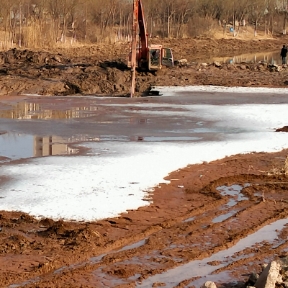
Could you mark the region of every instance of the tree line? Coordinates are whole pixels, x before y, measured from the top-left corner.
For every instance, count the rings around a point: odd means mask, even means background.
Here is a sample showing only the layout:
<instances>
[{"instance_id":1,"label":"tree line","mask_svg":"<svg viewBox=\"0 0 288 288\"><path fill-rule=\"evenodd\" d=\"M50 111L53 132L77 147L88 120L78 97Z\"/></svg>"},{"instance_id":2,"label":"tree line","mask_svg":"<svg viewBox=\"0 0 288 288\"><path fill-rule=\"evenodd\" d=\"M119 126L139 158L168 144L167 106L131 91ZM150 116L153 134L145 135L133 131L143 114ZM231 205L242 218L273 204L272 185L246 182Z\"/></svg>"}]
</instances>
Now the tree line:
<instances>
[{"instance_id":1,"label":"tree line","mask_svg":"<svg viewBox=\"0 0 288 288\"><path fill-rule=\"evenodd\" d=\"M1 0L0 11L0 47L4 48L9 46L42 47L66 43L71 44L76 43L86 43L128 41L131 35L132 9L132 0L9 0ZM286 34L286 27L288 7L288 0L159 0L142 0L144 8L147 31L150 37L166 37L171 38L194 37L213 31L213 27L220 26L224 33L228 30L236 35L240 32L241 27L249 25L253 27L256 37L258 29L272 35L278 33Z\"/></svg>"}]
</instances>

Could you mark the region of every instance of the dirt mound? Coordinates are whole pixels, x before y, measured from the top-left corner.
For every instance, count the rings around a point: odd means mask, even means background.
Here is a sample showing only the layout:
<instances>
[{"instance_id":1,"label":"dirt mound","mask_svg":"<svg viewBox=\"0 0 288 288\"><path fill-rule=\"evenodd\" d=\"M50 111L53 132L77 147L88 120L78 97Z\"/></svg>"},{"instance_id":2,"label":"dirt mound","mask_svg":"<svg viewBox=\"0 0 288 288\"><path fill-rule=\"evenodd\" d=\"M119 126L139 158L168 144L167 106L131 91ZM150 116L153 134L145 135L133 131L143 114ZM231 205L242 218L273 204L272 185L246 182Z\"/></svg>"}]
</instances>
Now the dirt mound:
<instances>
[{"instance_id":1,"label":"dirt mound","mask_svg":"<svg viewBox=\"0 0 288 288\"><path fill-rule=\"evenodd\" d=\"M276 129L276 132L288 132L288 126L284 126L281 128Z\"/></svg>"},{"instance_id":2,"label":"dirt mound","mask_svg":"<svg viewBox=\"0 0 288 288\"><path fill-rule=\"evenodd\" d=\"M1 84L0 95L23 94L56 95L66 95L73 94L90 95L129 96L131 85L131 73L126 64L128 52L130 48L129 44L115 43L117 44L88 46L66 49L56 49L48 51L12 49L8 51L0 53L0 76ZM138 72L136 78L136 95L140 96L149 94L150 88L156 85L170 85L174 86L197 85L242 86L254 86L283 87L287 86L287 67L278 68L250 64L240 65L220 65L216 67L211 63L205 63L212 65L200 66L204 59L209 59L213 56L229 56L246 52L258 51L269 51L277 49L282 46L283 39L253 40L247 41L235 39L208 39L152 39L150 43L160 43L173 49L175 60L186 59L186 65L178 66L171 69L164 69L155 73L148 73Z\"/></svg>"}]
</instances>

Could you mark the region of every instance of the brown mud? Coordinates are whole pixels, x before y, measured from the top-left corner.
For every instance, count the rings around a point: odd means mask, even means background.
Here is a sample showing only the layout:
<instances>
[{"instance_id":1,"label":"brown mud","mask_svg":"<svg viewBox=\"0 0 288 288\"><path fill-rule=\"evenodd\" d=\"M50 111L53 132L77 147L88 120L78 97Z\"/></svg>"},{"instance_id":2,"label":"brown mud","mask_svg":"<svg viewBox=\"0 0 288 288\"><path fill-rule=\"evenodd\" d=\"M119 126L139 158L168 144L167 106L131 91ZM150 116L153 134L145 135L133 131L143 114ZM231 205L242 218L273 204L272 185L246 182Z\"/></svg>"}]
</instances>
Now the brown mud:
<instances>
[{"instance_id":1,"label":"brown mud","mask_svg":"<svg viewBox=\"0 0 288 288\"><path fill-rule=\"evenodd\" d=\"M237 155L208 163L190 166L171 173L167 179L171 180L171 184L160 184L150 196L151 205L127 212L116 218L86 223L55 221L48 219L37 220L24 213L1 211L0 216L1 222L0 245L0 273L1 287L7 287L13 283L19 283L21 287L134 287L143 280L151 276L194 260L206 258L219 251L227 249L237 244L237 242L263 227L278 220L287 218L288 204L287 196L288 182L283 169L288 150L276 153L255 153L244 155ZM237 282L237 287L244 287L250 272L261 272L261 263L287 254L288 248L288 224L278 232L277 242L262 241L259 234L259 244L248 246L231 257L230 262L224 258L219 262L225 266L215 272L229 271L231 275L218 282L224 287L234 287L232 280ZM241 192L246 198L232 206L228 205L229 197L220 194L219 186L243 185ZM188 283L194 279L187 274L185 281L179 281L178 287L186 287L183 283ZM214 221L217 217L231 213L230 217L221 221ZM220 263L212 262L208 265L216 266ZM159 287L155 285L145 287Z\"/></svg>"},{"instance_id":2,"label":"brown mud","mask_svg":"<svg viewBox=\"0 0 288 288\"><path fill-rule=\"evenodd\" d=\"M66 49L56 49L48 51L38 51L13 49L0 53L0 80L1 84L0 95L30 94L51 95L69 95L73 94L88 95L107 95L126 96L130 94L131 78L131 71L126 67L128 53L130 48L130 44L116 43L117 44L88 46ZM218 65L214 63L202 63L216 56L221 57L237 55L244 53L261 52L279 50L288 38L278 39L241 40L233 39L179 39L167 40L153 39L153 42L162 44L173 49L175 60L186 59L187 65L177 66L152 73L137 72L136 91L138 96L148 94L152 86L159 85L170 85L174 86L193 85L250 86L286 87L288 82L287 76L288 71L286 67L277 68L271 67L266 63L258 64L230 64Z\"/></svg>"},{"instance_id":3,"label":"brown mud","mask_svg":"<svg viewBox=\"0 0 288 288\"><path fill-rule=\"evenodd\" d=\"M118 217L94 222L73 222L44 219L39 220L21 212L0 211L0 287L135 287L152 276L195 260L201 260L234 246L242 239L277 220L287 218L288 201L287 196L288 183L284 168L288 150L275 153L253 153L245 155L236 155L212 162L189 166L169 174L170 184L159 184L146 200L152 204L123 214ZM66 50L44 51L12 50L0 53L0 98L16 102L23 94L60 95L76 94L127 95L130 87L130 72L124 64L129 47L125 44L118 45L85 47ZM186 58L190 65L163 70L155 74L138 73L137 78L137 90L139 94L147 93L152 85L190 85L197 84L210 85L286 87L288 78L286 66L278 70L263 64L249 64L202 65L196 62L204 57L221 56L259 51L272 51L282 46L284 39L242 41L232 40L193 39L187 40L167 41L174 50L176 59ZM288 225L284 226L277 231L277 239L269 242L260 235L258 243L251 245L223 259L210 261L206 265L215 267L214 275L220 275L216 287L244 287L251 272L259 272L263 263L288 253ZM243 199L233 196L223 196L218 187L230 187L235 184L240 185ZM197 279L190 270L184 279L175 280L175 287L192 287ZM145 287L164 287L167 283L155 281ZM288 131L286 126L278 130ZM6 181L0 176L0 184ZM231 199L236 205L229 205Z\"/></svg>"}]
</instances>

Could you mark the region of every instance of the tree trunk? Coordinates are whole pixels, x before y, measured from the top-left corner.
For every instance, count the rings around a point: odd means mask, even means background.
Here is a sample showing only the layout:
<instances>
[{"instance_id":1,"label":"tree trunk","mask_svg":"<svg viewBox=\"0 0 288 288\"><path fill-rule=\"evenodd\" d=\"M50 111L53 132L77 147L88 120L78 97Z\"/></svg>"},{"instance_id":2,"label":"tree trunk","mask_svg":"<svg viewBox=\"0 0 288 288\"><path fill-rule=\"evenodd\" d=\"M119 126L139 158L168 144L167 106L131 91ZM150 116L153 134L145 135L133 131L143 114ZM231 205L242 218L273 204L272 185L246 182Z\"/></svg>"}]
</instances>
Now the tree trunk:
<instances>
[{"instance_id":1,"label":"tree trunk","mask_svg":"<svg viewBox=\"0 0 288 288\"><path fill-rule=\"evenodd\" d=\"M254 37L258 36L257 35L257 26L258 20L255 20L254 33Z\"/></svg>"},{"instance_id":2,"label":"tree trunk","mask_svg":"<svg viewBox=\"0 0 288 288\"><path fill-rule=\"evenodd\" d=\"M286 35L286 23L287 13L285 10L284 14L283 27L283 35Z\"/></svg>"}]
</instances>

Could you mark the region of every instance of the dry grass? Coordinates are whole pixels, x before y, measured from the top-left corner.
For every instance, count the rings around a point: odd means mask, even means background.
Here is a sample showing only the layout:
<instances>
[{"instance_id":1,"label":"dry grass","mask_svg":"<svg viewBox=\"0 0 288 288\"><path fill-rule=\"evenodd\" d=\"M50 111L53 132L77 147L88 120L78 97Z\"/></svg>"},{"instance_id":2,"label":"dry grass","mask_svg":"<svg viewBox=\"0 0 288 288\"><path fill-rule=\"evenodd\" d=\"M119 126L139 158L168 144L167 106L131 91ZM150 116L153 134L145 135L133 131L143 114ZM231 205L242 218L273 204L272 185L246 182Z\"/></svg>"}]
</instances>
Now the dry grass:
<instances>
[{"instance_id":1,"label":"dry grass","mask_svg":"<svg viewBox=\"0 0 288 288\"><path fill-rule=\"evenodd\" d=\"M21 41L23 48L62 48L81 47L88 44L112 44L121 41L122 43L126 39L118 39L115 29L107 28L103 33L98 26L92 27L88 30L85 38L82 31L75 31L75 37L73 37L72 31L67 31L65 38L61 36L62 31L59 29L56 34L55 29L54 29L48 25L41 25L41 23L36 21L32 23L28 26L22 28ZM8 32L0 31L0 50L7 50L15 47L19 47L19 41L20 37L19 33L16 34L13 43L11 36Z\"/></svg>"}]
</instances>

